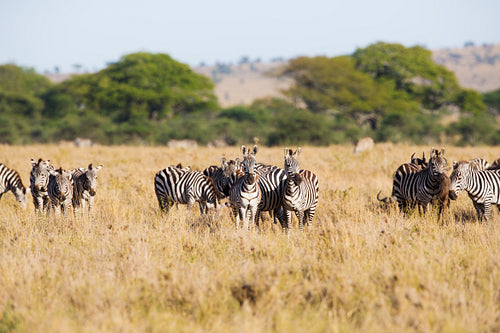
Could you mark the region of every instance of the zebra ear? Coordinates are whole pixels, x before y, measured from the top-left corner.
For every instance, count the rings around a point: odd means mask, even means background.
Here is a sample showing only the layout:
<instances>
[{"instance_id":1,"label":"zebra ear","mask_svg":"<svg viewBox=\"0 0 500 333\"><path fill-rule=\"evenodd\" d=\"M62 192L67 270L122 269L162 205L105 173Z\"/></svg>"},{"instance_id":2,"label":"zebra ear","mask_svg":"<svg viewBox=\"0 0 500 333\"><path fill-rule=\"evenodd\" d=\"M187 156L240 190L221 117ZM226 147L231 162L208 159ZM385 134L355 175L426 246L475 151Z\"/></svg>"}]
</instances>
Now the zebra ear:
<instances>
[{"instance_id":1,"label":"zebra ear","mask_svg":"<svg viewBox=\"0 0 500 333\"><path fill-rule=\"evenodd\" d=\"M243 145L241 147L241 151L243 155L245 155L247 151L246 147Z\"/></svg>"},{"instance_id":2,"label":"zebra ear","mask_svg":"<svg viewBox=\"0 0 500 333\"><path fill-rule=\"evenodd\" d=\"M294 158L295 157L299 156L301 151L301 147L300 147L294 152L293 156L294 154Z\"/></svg>"},{"instance_id":3,"label":"zebra ear","mask_svg":"<svg viewBox=\"0 0 500 333\"><path fill-rule=\"evenodd\" d=\"M49 174L53 176L57 176L59 173L55 170L50 169L49 172Z\"/></svg>"},{"instance_id":4,"label":"zebra ear","mask_svg":"<svg viewBox=\"0 0 500 333\"><path fill-rule=\"evenodd\" d=\"M440 155L443 155L443 157L445 153L445 149L443 146L440 153Z\"/></svg>"},{"instance_id":5,"label":"zebra ear","mask_svg":"<svg viewBox=\"0 0 500 333\"><path fill-rule=\"evenodd\" d=\"M455 161L453 163L453 169L456 169L458 167L458 163L459 162Z\"/></svg>"},{"instance_id":6,"label":"zebra ear","mask_svg":"<svg viewBox=\"0 0 500 333\"><path fill-rule=\"evenodd\" d=\"M221 168L223 168L227 166L226 159L225 157L221 157L220 162L221 160Z\"/></svg>"},{"instance_id":7,"label":"zebra ear","mask_svg":"<svg viewBox=\"0 0 500 333\"><path fill-rule=\"evenodd\" d=\"M98 170L102 169L103 165L100 165L94 169L97 171L100 171Z\"/></svg>"},{"instance_id":8,"label":"zebra ear","mask_svg":"<svg viewBox=\"0 0 500 333\"><path fill-rule=\"evenodd\" d=\"M257 154L258 150L258 146L256 145L255 144L252 151L252 155L256 156L255 155Z\"/></svg>"},{"instance_id":9,"label":"zebra ear","mask_svg":"<svg viewBox=\"0 0 500 333\"><path fill-rule=\"evenodd\" d=\"M289 149L287 146L284 150L284 156L285 158L289 156Z\"/></svg>"},{"instance_id":10,"label":"zebra ear","mask_svg":"<svg viewBox=\"0 0 500 333\"><path fill-rule=\"evenodd\" d=\"M33 158L31 158L30 162L33 168L36 164L37 164Z\"/></svg>"},{"instance_id":11,"label":"zebra ear","mask_svg":"<svg viewBox=\"0 0 500 333\"><path fill-rule=\"evenodd\" d=\"M90 163L88 167L89 170L92 170L92 163Z\"/></svg>"}]
</instances>

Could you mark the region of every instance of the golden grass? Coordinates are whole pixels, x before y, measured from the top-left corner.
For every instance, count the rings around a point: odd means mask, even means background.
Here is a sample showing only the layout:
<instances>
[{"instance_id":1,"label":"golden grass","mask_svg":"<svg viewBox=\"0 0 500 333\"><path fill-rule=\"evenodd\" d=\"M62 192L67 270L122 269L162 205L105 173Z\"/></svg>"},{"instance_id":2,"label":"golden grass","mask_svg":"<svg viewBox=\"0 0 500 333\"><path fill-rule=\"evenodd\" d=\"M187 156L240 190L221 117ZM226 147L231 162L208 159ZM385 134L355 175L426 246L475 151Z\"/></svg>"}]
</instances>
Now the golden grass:
<instances>
[{"instance_id":1,"label":"golden grass","mask_svg":"<svg viewBox=\"0 0 500 333\"><path fill-rule=\"evenodd\" d=\"M221 154L233 159L239 155L239 148L180 150L145 147L97 147L77 149L53 146L0 147L2 162L20 172L25 185L29 184L30 158L49 158L54 166L69 168L95 163L105 165L100 174L93 221L85 217L36 217L31 200L26 211L20 211L11 193L5 194L0 203L0 331L60 332L139 331L164 332L278 331L339 332L498 332L500 327L500 234L497 211L489 223L477 223L472 205L466 194L461 194L443 223L437 223L434 215L402 217L397 211L382 209L375 197L378 191L390 195L393 171L413 153L430 152L430 147L382 144L368 152L353 156L351 147L333 146L326 148L302 147L301 167L314 171L320 179L320 200L312 229L302 233L297 230L296 218L293 232L287 237L268 219L260 232L235 231L227 211L215 222L213 231L201 224L198 209L188 213L184 206L164 217L159 214L153 187L154 174L160 169L179 162L198 170L218 162ZM449 161L482 156L490 161L499 156L495 148L448 148L446 154ZM258 161L282 166L283 148L259 148Z\"/></svg>"}]
</instances>

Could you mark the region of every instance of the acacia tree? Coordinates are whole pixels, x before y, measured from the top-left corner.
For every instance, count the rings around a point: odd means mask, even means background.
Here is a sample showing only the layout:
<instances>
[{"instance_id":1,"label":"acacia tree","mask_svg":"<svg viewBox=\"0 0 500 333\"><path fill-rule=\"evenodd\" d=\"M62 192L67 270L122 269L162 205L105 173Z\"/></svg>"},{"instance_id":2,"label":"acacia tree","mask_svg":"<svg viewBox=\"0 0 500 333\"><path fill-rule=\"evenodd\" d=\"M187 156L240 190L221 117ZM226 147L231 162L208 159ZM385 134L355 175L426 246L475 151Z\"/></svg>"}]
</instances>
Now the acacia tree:
<instances>
[{"instance_id":1,"label":"acacia tree","mask_svg":"<svg viewBox=\"0 0 500 333\"><path fill-rule=\"evenodd\" d=\"M132 120L141 119L155 121L171 117L175 115L202 110L213 110L217 108L217 101L213 92L214 84L206 77L195 73L189 66L176 61L166 54L137 53L124 56L116 63L111 64L106 68L97 73L78 76L61 84L61 92L72 95L76 106L89 109L101 114L111 116L115 122L127 122Z\"/></svg>"}]
</instances>

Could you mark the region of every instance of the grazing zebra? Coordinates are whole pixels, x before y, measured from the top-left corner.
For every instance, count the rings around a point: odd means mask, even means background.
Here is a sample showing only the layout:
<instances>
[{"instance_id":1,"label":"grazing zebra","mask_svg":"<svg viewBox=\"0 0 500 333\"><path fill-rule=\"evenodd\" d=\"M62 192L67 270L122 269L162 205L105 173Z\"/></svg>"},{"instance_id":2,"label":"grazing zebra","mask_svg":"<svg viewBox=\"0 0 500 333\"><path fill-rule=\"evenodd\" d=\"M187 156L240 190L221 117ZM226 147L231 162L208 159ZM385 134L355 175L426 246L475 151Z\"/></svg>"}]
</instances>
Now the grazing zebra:
<instances>
[{"instance_id":1,"label":"grazing zebra","mask_svg":"<svg viewBox=\"0 0 500 333\"><path fill-rule=\"evenodd\" d=\"M71 171L72 176L74 184L73 189L73 194L72 203L75 215L77 210L81 207L83 210L85 207L85 201L89 202L88 203L88 215L91 216L91 210L95 194L96 194L98 171L104 166L93 167L91 162L87 168L78 168Z\"/></svg>"},{"instance_id":2,"label":"grazing zebra","mask_svg":"<svg viewBox=\"0 0 500 333\"><path fill-rule=\"evenodd\" d=\"M283 205L285 212L287 223L287 229L291 229L291 211L295 211L299 222L299 227L302 231L306 222L309 227L311 227L316 208L318 201L319 186L317 176L309 170L299 170L299 163L296 157L300 154L301 148L299 147L294 153L291 149L285 148L284 153L284 166L287 176L283 200Z\"/></svg>"},{"instance_id":3,"label":"grazing zebra","mask_svg":"<svg viewBox=\"0 0 500 333\"><path fill-rule=\"evenodd\" d=\"M432 148L431 154L428 167L415 172L415 170L407 170L407 172L396 173L393 185L393 195L396 199L400 208L403 212L407 213L408 209L418 205L420 212L421 208L425 214L427 206L433 199L436 199L441 190L441 186L443 179L441 175L445 173L448 164L444 156L444 147L440 152L436 149Z\"/></svg>"},{"instance_id":4,"label":"grazing zebra","mask_svg":"<svg viewBox=\"0 0 500 333\"><path fill-rule=\"evenodd\" d=\"M47 190L51 202L51 206L55 213L58 213L60 209L64 215L66 215L72 203L73 193L73 178L71 172L58 168L60 169L54 170L50 170L50 175Z\"/></svg>"},{"instance_id":5,"label":"grazing zebra","mask_svg":"<svg viewBox=\"0 0 500 333\"><path fill-rule=\"evenodd\" d=\"M491 209L491 205L495 203L500 210L500 170L477 170L472 166L470 162L465 161L453 162L453 170L451 176L451 182L450 197L452 200L456 200L459 193L463 190L467 191L471 199L476 210L477 214L479 220L486 219L487 221L490 217Z\"/></svg>"},{"instance_id":6,"label":"grazing zebra","mask_svg":"<svg viewBox=\"0 0 500 333\"><path fill-rule=\"evenodd\" d=\"M244 146L240 147L244 157L242 163L244 175L240 177L232 187L230 191L230 202L232 210L236 220L236 228L239 228L240 220L243 220L243 227L248 230L250 222L255 223L257 214L262 195L260 186L258 184L259 177L254 170L256 162L255 156L258 150L256 144L251 151Z\"/></svg>"},{"instance_id":7,"label":"grazing zebra","mask_svg":"<svg viewBox=\"0 0 500 333\"><path fill-rule=\"evenodd\" d=\"M45 161L40 158L36 163L32 157L31 161L32 169L30 173L30 188L32 196L35 209L35 212L45 212L49 209L49 205L50 199L47 191L49 180L50 175L50 171L54 171L54 167L50 164L50 160Z\"/></svg>"},{"instance_id":8,"label":"grazing zebra","mask_svg":"<svg viewBox=\"0 0 500 333\"><path fill-rule=\"evenodd\" d=\"M167 167L156 174L154 179L155 187L155 191L161 212L169 213L170 207L173 203L187 204L189 210L197 202L199 203L200 211L204 215L207 209L217 208L217 193L212 179L197 171L190 171L185 168L171 167Z\"/></svg>"},{"instance_id":9,"label":"grazing zebra","mask_svg":"<svg viewBox=\"0 0 500 333\"><path fill-rule=\"evenodd\" d=\"M236 172L240 166L240 159L233 160L227 161L225 157L221 157L221 165L220 167L213 165L206 168L203 172L203 174L209 177L213 180L216 187L218 199L222 199L229 196L230 188L234 184Z\"/></svg>"},{"instance_id":10,"label":"grazing zebra","mask_svg":"<svg viewBox=\"0 0 500 333\"><path fill-rule=\"evenodd\" d=\"M22 209L25 209L27 204L27 192L17 171L13 169L10 169L0 162L0 199L4 193L10 191L14 194Z\"/></svg>"}]
</instances>

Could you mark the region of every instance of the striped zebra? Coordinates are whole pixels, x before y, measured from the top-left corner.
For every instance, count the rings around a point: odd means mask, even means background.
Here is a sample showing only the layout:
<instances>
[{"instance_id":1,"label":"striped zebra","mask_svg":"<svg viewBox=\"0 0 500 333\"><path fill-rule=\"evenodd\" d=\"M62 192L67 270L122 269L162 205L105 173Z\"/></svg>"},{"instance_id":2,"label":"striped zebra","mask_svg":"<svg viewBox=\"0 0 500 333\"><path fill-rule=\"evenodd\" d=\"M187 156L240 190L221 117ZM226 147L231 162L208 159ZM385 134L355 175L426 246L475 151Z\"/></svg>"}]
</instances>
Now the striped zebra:
<instances>
[{"instance_id":1,"label":"striped zebra","mask_svg":"<svg viewBox=\"0 0 500 333\"><path fill-rule=\"evenodd\" d=\"M284 212L286 216L288 231L291 227L291 211L295 212L299 221L299 227L303 232L305 223L312 228L312 222L318 201L319 189L318 179L315 174L308 170L300 170L297 158L301 151L300 146L294 153L291 149L285 148L284 153L284 165L287 176L285 189L283 199L283 206L286 211Z\"/></svg>"},{"instance_id":2,"label":"striped zebra","mask_svg":"<svg viewBox=\"0 0 500 333\"><path fill-rule=\"evenodd\" d=\"M67 214L72 204L73 192L73 178L71 172L58 168L60 169L54 170L50 170L50 175L47 190L49 198L50 198L51 206L55 213L58 213L60 209L63 214Z\"/></svg>"},{"instance_id":3,"label":"striped zebra","mask_svg":"<svg viewBox=\"0 0 500 333\"><path fill-rule=\"evenodd\" d=\"M168 213L172 204L174 203L187 204L189 210L198 201L201 214L205 214L208 209L217 209L217 193L212 179L206 176L201 172L188 170L186 168L168 167L156 173L154 180L155 188L155 193L157 197L160 209L163 212Z\"/></svg>"},{"instance_id":4,"label":"striped zebra","mask_svg":"<svg viewBox=\"0 0 500 333\"><path fill-rule=\"evenodd\" d=\"M72 206L73 204L74 213L81 208L85 210L85 202L89 203L88 204L88 216L91 216L91 210L94 198L96 193L98 173L102 168L102 164L96 167L93 167L91 162L87 168L79 168L71 170L71 172L74 184L73 189Z\"/></svg>"},{"instance_id":5,"label":"striped zebra","mask_svg":"<svg viewBox=\"0 0 500 333\"><path fill-rule=\"evenodd\" d=\"M14 194L17 201L19 202L22 209L26 209L27 201L27 191L23 184L18 172L14 169L10 169L2 163L0 163L0 200L4 193L10 191Z\"/></svg>"},{"instance_id":6,"label":"striped zebra","mask_svg":"<svg viewBox=\"0 0 500 333\"><path fill-rule=\"evenodd\" d=\"M244 157L242 163L244 175L240 177L232 187L230 191L230 202L232 210L236 220L236 228L239 229L240 220L243 220L243 228L248 230L250 226L250 222L254 223L256 220L258 209L262 195L260 186L258 184L258 179L259 177L254 170L256 162L255 156L258 150L256 144L251 151L244 146L240 147Z\"/></svg>"},{"instance_id":7,"label":"striped zebra","mask_svg":"<svg viewBox=\"0 0 500 333\"><path fill-rule=\"evenodd\" d=\"M475 158L470 160L469 161L470 167L471 167L478 171L488 169L492 167L488 162L482 158Z\"/></svg>"},{"instance_id":8,"label":"striped zebra","mask_svg":"<svg viewBox=\"0 0 500 333\"><path fill-rule=\"evenodd\" d=\"M420 212L421 208L425 214L427 206L433 199L436 199L441 191L443 176L445 173L448 163L444 156L444 147L440 152L436 149L432 148L428 167L415 172L415 170L409 170L406 172L396 173L393 185L393 195L396 199L400 208L403 212L407 213L409 209L417 205Z\"/></svg>"},{"instance_id":9,"label":"striped zebra","mask_svg":"<svg viewBox=\"0 0 500 333\"><path fill-rule=\"evenodd\" d=\"M462 190L466 191L471 199L476 210L477 214L479 220L489 220L491 213L491 205L495 203L500 210L500 170L477 170L472 166L470 162L465 161L453 162L453 170L451 176L451 181L450 198L455 201Z\"/></svg>"},{"instance_id":10,"label":"striped zebra","mask_svg":"<svg viewBox=\"0 0 500 333\"><path fill-rule=\"evenodd\" d=\"M381 191L378 192L376 199L387 204L393 204L398 203L399 209L406 212L408 208L408 204L406 200L399 201L396 195L400 190L402 180L406 178L407 174L414 173L418 172L428 167L428 164L425 159L425 155L424 153L422 159L418 158L414 158L414 154L413 153L410 159L410 163L405 163L399 166L396 170L393 176L393 185L392 192L391 196L381 199L380 196Z\"/></svg>"},{"instance_id":11,"label":"striped zebra","mask_svg":"<svg viewBox=\"0 0 500 333\"><path fill-rule=\"evenodd\" d=\"M30 188L32 196L35 209L35 212L44 212L48 211L49 207L50 199L47 191L49 180L50 175L50 171L54 171L54 167L50 164L50 160L45 161L40 158L36 162L32 157L31 161L32 169L30 173Z\"/></svg>"},{"instance_id":12,"label":"striped zebra","mask_svg":"<svg viewBox=\"0 0 500 333\"><path fill-rule=\"evenodd\" d=\"M225 157L221 157L221 166L219 167L215 165L210 166L206 168L203 172L203 174L209 177L213 180L216 187L218 199L220 200L225 198L229 196L231 187L234 183L236 179L236 172L240 166L240 159L233 160L227 161Z\"/></svg>"},{"instance_id":13,"label":"striped zebra","mask_svg":"<svg viewBox=\"0 0 500 333\"><path fill-rule=\"evenodd\" d=\"M258 211L256 217L256 225L259 226L259 218L265 219L260 212L267 212L268 211L275 224L277 216L282 228L286 228L286 223L282 208L284 192L285 192L286 178L286 171L276 166L266 166L264 167L259 167L255 172L258 176L258 183L262 193L261 200L258 207Z\"/></svg>"}]
</instances>

